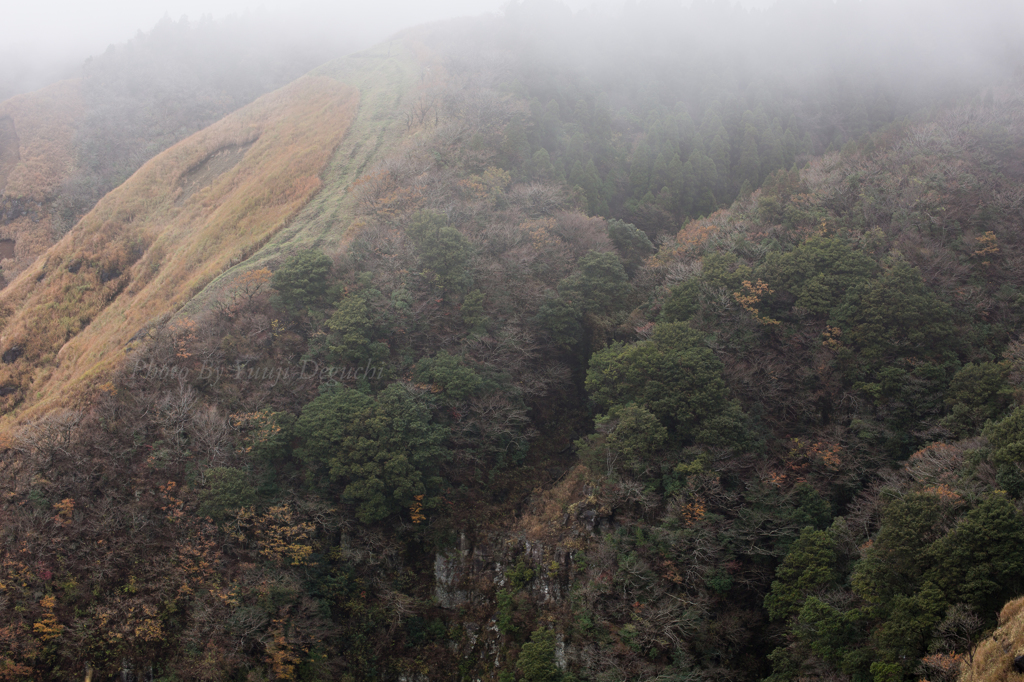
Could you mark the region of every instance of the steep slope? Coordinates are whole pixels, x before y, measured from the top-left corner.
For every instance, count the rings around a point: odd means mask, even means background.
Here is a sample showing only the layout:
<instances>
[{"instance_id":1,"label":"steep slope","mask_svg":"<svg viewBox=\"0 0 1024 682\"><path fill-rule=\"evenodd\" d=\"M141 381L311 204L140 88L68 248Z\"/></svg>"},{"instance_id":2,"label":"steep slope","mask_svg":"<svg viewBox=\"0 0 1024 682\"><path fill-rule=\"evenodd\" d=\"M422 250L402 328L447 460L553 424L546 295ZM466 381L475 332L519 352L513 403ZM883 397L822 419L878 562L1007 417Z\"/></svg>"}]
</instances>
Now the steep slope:
<instances>
[{"instance_id":1,"label":"steep slope","mask_svg":"<svg viewBox=\"0 0 1024 682\"><path fill-rule=\"evenodd\" d=\"M1020 678L1020 671L1015 668L1015 659L1024 654L1024 596L1008 602L1000 612L997 627L991 635L977 644L966 656L945 657L939 656L930 657L932 680L941 675L945 671L960 671L958 679L962 682L1004 682ZM964 637L969 641L971 637Z\"/></svg>"},{"instance_id":2,"label":"steep slope","mask_svg":"<svg viewBox=\"0 0 1024 682\"><path fill-rule=\"evenodd\" d=\"M404 117L417 93L436 86L437 76L428 80L425 75L433 69L437 73L441 71L437 56L425 47L418 37L425 29L404 32L391 42L329 63L313 71L310 75L334 79L358 89L360 100L359 111L331 159L322 172L323 187L285 228L249 258L214 281L182 310L183 315L197 314L207 307L244 273L279 263L282 258L299 250L319 247L329 251L337 250L346 238L346 229L355 216L354 206L358 200L357 194L349 191L353 182L375 162L406 140L415 137L416 127L404 124Z\"/></svg>"},{"instance_id":3,"label":"steep slope","mask_svg":"<svg viewBox=\"0 0 1024 682\"><path fill-rule=\"evenodd\" d=\"M14 435L0 457L0 673L51 679L91 669L102 678L148 668L165 679L602 680L917 679L921 665L936 682L1006 600L1024 591L1024 408L1017 407L1024 384L1022 197L1024 133L1019 90L860 138L799 168L774 170L759 190L653 244L665 232L585 214L588 202L535 133L580 149L601 140L586 101L571 108L526 101L505 54L493 54L481 24L472 24L475 50L438 57L436 26L334 64L154 159L100 205L4 295L11 308L0 351L16 412L4 423ZM632 182L613 172L610 194Z\"/></svg>"},{"instance_id":4,"label":"steep slope","mask_svg":"<svg viewBox=\"0 0 1024 682\"><path fill-rule=\"evenodd\" d=\"M245 259L285 225L321 185L319 175L358 109L358 91L328 76L309 76L248 106L154 158L120 188L108 195L75 229L4 291L0 301L6 312L2 337L5 356L1 380L9 424L11 408L24 401L35 407L25 417L68 402L123 356L123 347L149 322L178 308L226 268ZM217 154L232 153L237 164L205 179L209 185L197 189L194 181L213 165Z\"/></svg>"},{"instance_id":5,"label":"steep slope","mask_svg":"<svg viewBox=\"0 0 1024 682\"><path fill-rule=\"evenodd\" d=\"M162 20L153 30L87 60L74 78L0 102L0 242L0 265L9 281L72 227L107 192L120 184L154 155L262 95L283 86L338 53L326 45L296 45L251 17L199 22Z\"/></svg>"}]
</instances>

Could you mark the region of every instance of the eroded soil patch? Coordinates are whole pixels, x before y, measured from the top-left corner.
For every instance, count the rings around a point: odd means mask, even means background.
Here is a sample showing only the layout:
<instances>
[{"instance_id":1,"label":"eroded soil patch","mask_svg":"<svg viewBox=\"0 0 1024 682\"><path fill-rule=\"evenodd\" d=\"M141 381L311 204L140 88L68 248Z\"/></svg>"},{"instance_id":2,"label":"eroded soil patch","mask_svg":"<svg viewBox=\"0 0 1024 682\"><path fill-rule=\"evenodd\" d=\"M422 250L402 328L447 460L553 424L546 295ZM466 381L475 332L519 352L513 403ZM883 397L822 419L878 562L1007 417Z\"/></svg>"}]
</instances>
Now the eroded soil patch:
<instances>
[{"instance_id":1,"label":"eroded soil patch","mask_svg":"<svg viewBox=\"0 0 1024 682\"><path fill-rule=\"evenodd\" d=\"M194 168L190 170L183 176L181 185L182 191L174 203L181 205L196 192L212 184L215 179L238 164L255 141L242 145L234 145L219 149Z\"/></svg>"}]
</instances>

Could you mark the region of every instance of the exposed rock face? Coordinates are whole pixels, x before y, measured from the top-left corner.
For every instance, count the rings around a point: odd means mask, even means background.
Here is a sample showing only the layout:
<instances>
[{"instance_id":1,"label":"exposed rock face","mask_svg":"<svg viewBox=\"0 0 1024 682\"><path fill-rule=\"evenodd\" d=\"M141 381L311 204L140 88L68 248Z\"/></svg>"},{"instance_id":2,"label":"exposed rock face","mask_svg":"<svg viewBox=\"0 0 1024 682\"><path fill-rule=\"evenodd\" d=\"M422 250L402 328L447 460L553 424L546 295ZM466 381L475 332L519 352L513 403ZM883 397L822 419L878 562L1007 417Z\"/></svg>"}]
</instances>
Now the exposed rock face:
<instances>
[{"instance_id":1,"label":"exposed rock face","mask_svg":"<svg viewBox=\"0 0 1024 682\"><path fill-rule=\"evenodd\" d=\"M572 564L572 551L562 546L523 539L510 539L497 536L478 541L472 548L463 533L459 548L443 553L438 553L435 558L435 598L439 606L446 609L455 609L461 606L493 603L493 593L510 585L509 572L521 562L534 574L523 589L529 592L536 603L542 604L562 601L567 595L571 580Z\"/></svg>"},{"instance_id":2,"label":"exposed rock face","mask_svg":"<svg viewBox=\"0 0 1024 682\"><path fill-rule=\"evenodd\" d=\"M438 553L435 558L435 598L439 606L446 609L453 609L470 601L470 594L459 587L465 572L465 565L468 552L463 548L466 542L464 533L460 540L460 548L446 554Z\"/></svg>"},{"instance_id":3,"label":"exposed rock face","mask_svg":"<svg viewBox=\"0 0 1024 682\"><path fill-rule=\"evenodd\" d=\"M461 613L462 621L456 629L450 645L452 652L471 665L472 679L496 679L496 671L506 669L515 662L508 657L510 638L497 627L502 616L497 597L500 592L513 594L517 604L528 603L530 611L539 616L536 623L528 627L544 627L554 613L569 609L569 596L578 570L573 557L603 531L613 526L611 511L598 507L591 491L585 484L570 485L568 481L556 506L549 500L537 500L534 510L528 510L512 530L494 530L476 537L461 533L458 546L435 555L435 598L439 607ZM561 632L556 632L555 663L565 671L576 654Z\"/></svg>"}]
</instances>

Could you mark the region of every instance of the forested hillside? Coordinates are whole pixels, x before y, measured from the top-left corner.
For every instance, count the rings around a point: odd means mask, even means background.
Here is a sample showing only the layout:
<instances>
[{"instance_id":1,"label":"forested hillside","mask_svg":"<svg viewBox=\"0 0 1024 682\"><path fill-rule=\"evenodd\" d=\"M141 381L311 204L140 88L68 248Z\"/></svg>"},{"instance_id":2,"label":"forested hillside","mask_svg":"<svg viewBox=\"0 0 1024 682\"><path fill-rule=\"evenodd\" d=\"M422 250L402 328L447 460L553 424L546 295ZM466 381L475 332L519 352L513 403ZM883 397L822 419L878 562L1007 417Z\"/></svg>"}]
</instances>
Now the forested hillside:
<instances>
[{"instance_id":1,"label":"forested hillside","mask_svg":"<svg viewBox=\"0 0 1024 682\"><path fill-rule=\"evenodd\" d=\"M748 15L710 4L683 11L690 41L670 42L636 6L619 18L624 53L645 41L652 51L615 69L584 51L585 38L610 29L596 15L564 13L555 5L513 5L505 17L428 26L315 71L157 156L104 200L4 293L2 501L0 675L12 679L133 676L165 680L797 680L953 680L974 670L1004 674L1018 642L1014 601L988 643L1003 605L1024 593L1024 343L1018 338L1024 312L1024 88L1006 69L980 58L944 79L917 62L847 72L836 27L863 20L843 6L816 18L821 62L790 74L802 55L783 48L756 60L764 40ZM895 98L906 75L933 76ZM727 25L718 48L697 35ZM615 47L588 47L615 61Z\"/></svg>"}]
</instances>

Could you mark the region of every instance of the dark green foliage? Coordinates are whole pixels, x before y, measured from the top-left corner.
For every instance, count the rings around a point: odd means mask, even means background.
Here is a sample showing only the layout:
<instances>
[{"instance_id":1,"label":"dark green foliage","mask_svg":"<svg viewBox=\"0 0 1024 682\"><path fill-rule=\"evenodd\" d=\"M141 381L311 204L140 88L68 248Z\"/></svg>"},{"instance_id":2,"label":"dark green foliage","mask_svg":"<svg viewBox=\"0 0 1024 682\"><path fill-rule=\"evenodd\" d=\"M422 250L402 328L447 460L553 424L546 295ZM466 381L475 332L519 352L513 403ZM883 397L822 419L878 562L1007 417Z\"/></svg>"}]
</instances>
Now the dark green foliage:
<instances>
[{"instance_id":1,"label":"dark green foliage","mask_svg":"<svg viewBox=\"0 0 1024 682\"><path fill-rule=\"evenodd\" d=\"M552 164L550 155L546 149L541 148L532 155L530 178L537 182L553 184L564 182L564 179Z\"/></svg>"},{"instance_id":2,"label":"dark green foliage","mask_svg":"<svg viewBox=\"0 0 1024 682\"><path fill-rule=\"evenodd\" d=\"M515 566L508 571L507 575L513 594L523 589L532 581L536 574L535 570L526 565L525 561L520 557Z\"/></svg>"},{"instance_id":3,"label":"dark green foliage","mask_svg":"<svg viewBox=\"0 0 1024 682\"><path fill-rule=\"evenodd\" d=\"M542 303L535 319L536 324L548 333L553 341L560 346L569 347L576 345L582 339L583 328L580 322L580 315L576 308L572 306L557 295L549 294Z\"/></svg>"},{"instance_id":4,"label":"dark green foliage","mask_svg":"<svg viewBox=\"0 0 1024 682\"><path fill-rule=\"evenodd\" d=\"M516 632L519 628L514 624L513 617L515 608L514 599L514 593L506 590L498 590L496 594L496 624L499 631L503 634L510 634Z\"/></svg>"},{"instance_id":5,"label":"dark green foliage","mask_svg":"<svg viewBox=\"0 0 1024 682\"><path fill-rule=\"evenodd\" d=\"M435 357L421 359L417 364L413 375L416 382L435 385L443 391L443 395L450 400L460 402L465 400L482 389L485 384L484 380L470 368L464 366L459 358L441 350Z\"/></svg>"},{"instance_id":6,"label":"dark green foliage","mask_svg":"<svg viewBox=\"0 0 1024 682\"><path fill-rule=\"evenodd\" d=\"M793 489L793 500L795 504L793 515L793 522L803 527L809 525L820 530L829 526L833 516L833 511L827 500L823 498L813 486L806 482L799 482Z\"/></svg>"},{"instance_id":7,"label":"dark green foliage","mask_svg":"<svg viewBox=\"0 0 1024 682\"><path fill-rule=\"evenodd\" d=\"M521 681L526 682L557 682L563 678L555 662L555 635L553 631L543 628L532 632L530 642L523 645L516 663L516 667L522 674Z\"/></svg>"},{"instance_id":8,"label":"dark green foliage","mask_svg":"<svg viewBox=\"0 0 1024 682\"><path fill-rule=\"evenodd\" d=\"M845 531L838 525L826 532L804 529L779 568L764 605L773 619L788 619L789 645L772 653L776 679L793 679L807 663L799 657L812 655L849 674L896 675L912 674L952 603L990 615L1022 587L1020 575L1024 569L1024 517L1000 494L991 495L947 530L956 518L958 504L953 496L926 492L909 494L886 505L880 531L853 570L851 582L860 604L843 594L838 540Z\"/></svg>"},{"instance_id":9,"label":"dark green foliage","mask_svg":"<svg viewBox=\"0 0 1024 682\"><path fill-rule=\"evenodd\" d=\"M422 274L427 281L437 288L445 295L464 293L472 286L472 274L468 266L473 253L472 245L457 229L447 226L444 215L428 211L420 211L412 216L407 231L417 245Z\"/></svg>"},{"instance_id":10,"label":"dark green foliage","mask_svg":"<svg viewBox=\"0 0 1024 682\"><path fill-rule=\"evenodd\" d=\"M990 495L960 521L953 530L932 545L928 551L929 568L925 576L941 589L948 603L964 603L977 609L979 613L993 614L1009 599L1024 591L1024 517L1004 495L996 493Z\"/></svg>"},{"instance_id":11,"label":"dark green foliage","mask_svg":"<svg viewBox=\"0 0 1024 682\"><path fill-rule=\"evenodd\" d=\"M758 154L757 130L748 124L741 147L740 156L737 169L737 180L742 183L746 183L750 188L760 186L761 163Z\"/></svg>"},{"instance_id":12,"label":"dark green foliage","mask_svg":"<svg viewBox=\"0 0 1024 682\"><path fill-rule=\"evenodd\" d=\"M380 521L411 505L414 497L436 491L439 485L438 467L449 455L443 444L445 428L431 423L430 410L422 400L398 384L392 384L374 397L340 385L315 399L304 408L294 430L303 442L296 454L311 465L323 464L331 477L341 483L341 499L356 505L356 516L365 523Z\"/></svg>"},{"instance_id":13,"label":"dark green foliage","mask_svg":"<svg viewBox=\"0 0 1024 682\"><path fill-rule=\"evenodd\" d=\"M331 332L328 345L330 351L339 361L358 363L380 361L387 349L380 344L371 343L371 322L366 298L359 294L352 294L342 299L326 325Z\"/></svg>"},{"instance_id":14,"label":"dark green foliage","mask_svg":"<svg viewBox=\"0 0 1024 682\"><path fill-rule=\"evenodd\" d=\"M467 293L460 308L460 313L463 323L469 328L472 333L482 333L486 331L487 327L487 318L484 312L484 308L485 294L477 288Z\"/></svg>"},{"instance_id":15,"label":"dark green foliage","mask_svg":"<svg viewBox=\"0 0 1024 682\"><path fill-rule=\"evenodd\" d=\"M622 263L616 255L612 253L591 251L581 258L574 273L559 283L558 290L561 297L567 304L580 313L606 313L621 309L626 303L630 288Z\"/></svg>"},{"instance_id":16,"label":"dark green foliage","mask_svg":"<svg viewBox=\"0 0 1024 682\"><path fill-rule=\"evenodd\" d=\"M871 547L867 550L855 569L852 579L853 586L857 593L870 602L883 607L896 594L908 594L914 592L929 563L926 550L941 534L941 523L946 515L939 498L934 494L916 493L891 502L885 509L880 530Z\"/></svg>"},{"instance_id":17,"label":"dark green foliage","mask_svg":"<svg viewBox=\"0 0 1024 682\"><path fill-rule=\"evenodd\" d=\"M284 305L296 312L302 312L321 298L325 292L327 277L332 267L332 261L320 250L307 250L290 257L274 274L271 283L278 292Z\"/></svg>"},{"instance_id":18,"label":"dark green foliage","mask_svg":"<svg viewBox=\"0 0 1024 682\"><path fill-rule=\"evenodd\" d=\"M1012 403L1012 392L1006 381L1008 370L1006 366L994 363L967 363L954 376L950 382L945 401L951 412L944 421L956 437L965 437L975 434L988 421L1001 416Z\"/></svg>"},{"instance_id":19,"label":"dark green foliage","mask_svg":"<svg viewBox=\"0 0 1024 682\"><path fill-rule=\"evenodd\" d=\"M684 281L672 287L669 294L662 307L662 319L666 322L686 322L699 308L698 296L700 280L695 277Z\"/></svg>"},{"instance_id":20,"label":"dark green foliage","mask_svg":"<svg viewBox=\"0 0 1024 682\"><path fill-rule=\"evenodd\" d=\"M904 458L925 444L912 433L913 425L928 419L938 419L944 408L944 391L957 366L956 360L949 359L941 364L929 362L916 362L912 359L902 366L885 366L877 370L873 380L854 383L854 388L862 392L873 401L878 408L878 419L886 427L873 438L865 433L865 440L872 440L874 444L881 447L892 457ZM852 373L857 369L848 367Z\"/></svg>"},{"instance_id":21,"label":"dark green foliage","mask_svg":"<svg viewBox=\"0 0 1024 682\"><path fill-rule=\"evenodd\" d=\"M830 314L852 288L865 282L878 270L874 260L842 238L812 237L785 254L769 254L765 261L763 279L771 284L776 293L775 300L815 313Z\"/></svg>"},{"instance_id":22,"label":"dark green foliage","mask_svg":"<svg viewBox=\"0 0 1024 682\"><path fill-rule=\"evenodd\" d=\"M609 413L609 418L618 422L607 438L606 445L614 452L621 456L623 466L634 475L642 474L656 459L657 454L668 439L668 431L650 411L633 404L622 407L614 406Z\"/></svg>"},{"instance_id":23,"label":"dark green foliage","mask_svg":"<svg viewBox=\"0 0 1024 682\"><path fill-rule=\"evenodd\" d=\"M632 224L613 219L608 222L608 234L622 259L627 274L633 274L642 264L644 259L654 253L655 249L646 235Z\"/></svg>"},{"instance_id":24,"label":"dark green foliage","mask_svg":"<svg viewBox=\"0 0 1024 682\"><path fill-rule=\"evenodd\" d=\"M1024 496L1024 473L1019 463L1011 463L1005 462L997 465L996 480L996 484L998 488L1005 491L1011 498L1019 500Z\"/></svg>"},{"instance_id":25,"label":"dark green foliage","mask_svg":"<svg viewBox=\"0 0 1024 682\"><path fill-rule=\"evenodd\" d=\"M850 289L843 306L834 313L832 324L842 329L843 340L858 352L857 364L875 368L900 358L913 357L928 359L941 357L943 352L956 346L952 324L952 309L925 286L918 270L902 260L895 260L878 278Z\"/></svg>"},{"instance_id":26,"label":"dark green foliage","mask_svg":"<svg viewBox=\"0 0 1024 682\"><path fill-rule=\"evenodd\" d=\"M409 644L415 647L432 642L444 641L447 633L444 623L441 619L426 619L416 616L407 619L404 625L406 631Z\"/></svg>"},{"instance_id":27,"label":"dark green foliage","mask_svg":"<svg viewBox=\"0 0 1024 682\"><path fill-rule=\"evenodd\" d=\"M849 645L856 643L858 634L854 619L848 614L812 594L806 600L801 607L795 620L794 630L801 633L803 642L815 656L841 669L847 668L848 650Z\"/></svg>"},{"instance_id":28,"label":"dark green foliage","mask_svg":"<svg viewBox=\"0 0 1024 682\"><path fill-rule=\"evenodd\" d=\"M932 582L926 582L912 595L898 594L887 604L889 616L878 630L874 632L872 638L883 660L894 663L899 662L904 666L904 673L912 672L909 662L921 656L934 628L939 624L948 605L941 591Z\"/></svg>"},{"instance_id":29,"label":"dark green foliage","mask_svg":"<svg viewBox=\"0 0 1024 682\"><path fill-rule=\"evenodd\" d=\"M833 537L825 531L816 531L812 528L804 528L799 537L794 543L785 559L776 572L776 578L764 602L764 606L773 620L780 620L788 618L798 612L806 599L811 594L834 586L837 577L834 570L836 545Z\"/></svg>"},{"instance_id":30,"label":"dark green foliage","mask_svg":"<svg viewBox=\"0 0 1024 682\"><path fill-rule=\"evenodd\" d=\"M998 465L1014 465L1024 462L1024 406L1016 408L1008 415L1000 421L989 423L983 431L992 448L992 460Z\"/></svg>"},{"instance_id":31,"label":"dark green foliage","mask_svg":"<svg viewBox=\"0 0 1024 682\"><path fill-rule=\"evenodd\" d=\"M200 516L208 516L217 522L222 521L233 512L253 504L256 498L256 491L244 470L227 467L214 467L206 471L206 487L200 494L201 503L197 511Z\"/></svg>"},{"instance_id":32,"label":"dark green foliage","mask_svg":"<svg viewBox=\"0 0 1024 682\"><path fill-rule=\"evenodd\" d=\"M633 402L651 413L677 437L686 443L698 442L713 445L737 445L745 441L744 417L738 405L728 399L728 391L721 375L721 364L703 343L700 334L683 323L660 323L650 339L629 345L615 344L592 355L585 385L589 396L599 410L606 411L614 405Z\"/></svg>"}]
</instances>

